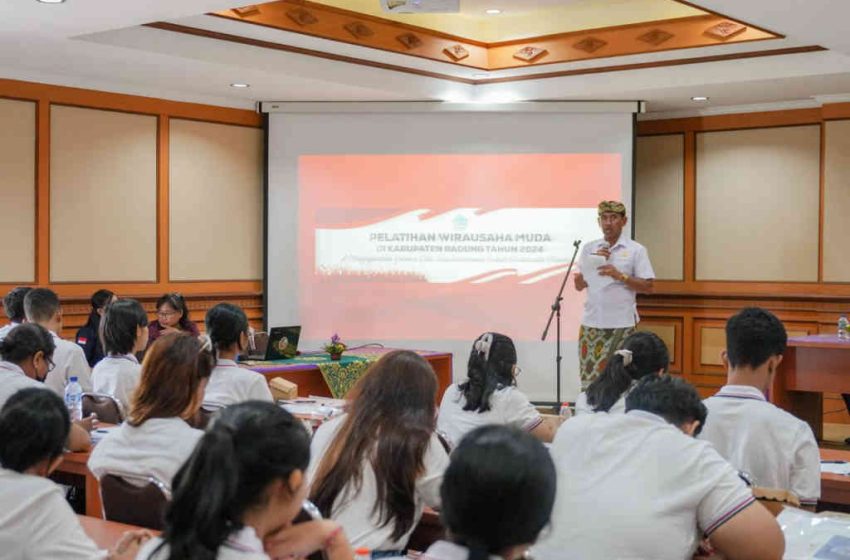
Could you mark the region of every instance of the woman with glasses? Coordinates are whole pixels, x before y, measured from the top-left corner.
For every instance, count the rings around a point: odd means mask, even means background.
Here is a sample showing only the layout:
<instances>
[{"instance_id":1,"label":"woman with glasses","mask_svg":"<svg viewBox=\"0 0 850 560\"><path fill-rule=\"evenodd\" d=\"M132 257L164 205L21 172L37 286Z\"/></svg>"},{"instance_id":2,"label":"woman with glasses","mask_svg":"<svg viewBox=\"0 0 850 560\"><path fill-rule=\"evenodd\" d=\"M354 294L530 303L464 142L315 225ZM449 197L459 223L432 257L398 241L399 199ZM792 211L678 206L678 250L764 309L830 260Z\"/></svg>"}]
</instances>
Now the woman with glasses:
<instances>
[{"instance_id":1,"label":"woman with glasses","mask_svg":"<svg viewBox=\"0 0 850 560\"><path fill-rule=\"evenodd\" d=\"M9 398L22 389L31 388L49 389L42 383L54 366L52 359L55 348L53 337L48 330L36 323L24 323L12 329L0 343L0 396L0 409ZM72 423L67 443L68 448L73 451L84 451L90 447L90 437L87 429L80 424ZM92 425L95 420L87 420L85 424Z\"/></svg>"},{"instance_id":2,"label":"woman with glasses","mask_svg":"<svg viewBox=\"0 0 850 560\"><path fill-rule=\"evenodd\" d=\"M175 292L165 294L156 301L156 321L151 322L148 326L149 333L148 342L149 346L158 338L164 334L178 332L186 332L195 337L199 336L199 330L196 324L189 319L189 313L185 300L181 294Z\"/></svg>"},{"instance_id":3,"label":"woman with glasses","mask_svg":"<svg viewBox=\"0 0 850 560\"><path fill-rule=\"evenodd\" d=\"M526 430L544 442L552 442L556 428L554 424L545 420L522 392L516 386L516 378L522 371L517 365L517 355L513 341L508 336L493 332L488 332L481 335L473 344L468 363L468 378L464 383L451 385L444 394L440 408L437 428L456 445L469 431L487 424L501 424L514 426Z\"/></svg>"}]
</instances>

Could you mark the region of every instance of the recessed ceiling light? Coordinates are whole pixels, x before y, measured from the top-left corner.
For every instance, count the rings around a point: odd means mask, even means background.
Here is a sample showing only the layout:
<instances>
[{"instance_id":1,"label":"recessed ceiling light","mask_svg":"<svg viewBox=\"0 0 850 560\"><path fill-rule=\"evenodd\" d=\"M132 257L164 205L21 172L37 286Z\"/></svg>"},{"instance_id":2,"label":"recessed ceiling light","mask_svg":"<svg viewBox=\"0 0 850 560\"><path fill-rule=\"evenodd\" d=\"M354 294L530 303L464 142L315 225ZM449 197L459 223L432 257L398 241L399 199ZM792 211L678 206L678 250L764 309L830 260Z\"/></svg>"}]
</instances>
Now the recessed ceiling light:
<instances>
[{"instance_id":1,"label":"recessed ceiling light","mask_svg":"<svg viewBox=\"0 0 850 560\"><path fill-rule=\"evenodd\" d=\"M250 84L244 83L231 83L230 86L236 88L249 88L250 86Z\"/></svg>"},{"instance_id":2,"label":"recessed ceiling light","mask_svg":"<svg viewBox=\"0 0 850 560\"><path fill-rule=\"evenodd\" d=\"M51 4L58 4L63 3L66 1L64 0L36 0L40 3Z\"/></svg>"},{"instance_id":3,"label":"recessed ceiling light","mask_svg":"<svg viewBox=\"0 0 850 560\"><path fill-rule=\"evenodd\" d=\"M695 96L690 99L695 102L707 102L709 101L709 97L703 96Z\"/></svg>"},{"instance_id":4,"label":"recessed ceiling light","mask_svg":"<svg viewBox=\"0 0 850 560\"><path fill-rule=\"evenodd\" d=\"M502 13L502 10L500 9L487 9L485 12L486 14L491 15L498 15Z\"/></svg>"}]
</instances>

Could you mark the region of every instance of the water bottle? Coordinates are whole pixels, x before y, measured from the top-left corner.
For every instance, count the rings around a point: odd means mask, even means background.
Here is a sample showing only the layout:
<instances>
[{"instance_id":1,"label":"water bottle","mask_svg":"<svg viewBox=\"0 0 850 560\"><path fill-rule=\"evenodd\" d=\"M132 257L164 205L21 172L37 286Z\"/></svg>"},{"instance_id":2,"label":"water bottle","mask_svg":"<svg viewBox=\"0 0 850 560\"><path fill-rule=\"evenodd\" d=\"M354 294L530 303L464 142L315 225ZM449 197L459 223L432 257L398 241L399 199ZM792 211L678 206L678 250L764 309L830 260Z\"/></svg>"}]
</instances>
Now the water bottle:
<instances>
[{"instance_id":1,"label":"water bottle","mask_svg":"<svg viewBox=\"0 0 850 560\"><path fill-rule=\"evenodd\" d=\"M837 334L839 339L845 340L850 339L850 332L848 332L848 328L850 328L850 320L849 322L846 314L842 314L838 320L837 329Z\"/></svg>"},{"instance_id":2,"label":"water bottle","mask_svg":"<svg viewBox=\"0 0 850 560\"><path fill-rule=\"evenodd\" d=\"M78 382L78 378L76 376L72 376L65 388L64 397L65 404L67 408L72 422L82 420L82 395L83 391L81 386Z\"/></svg>"},{"instance_id":3,"label":"water bottle","mask_svg":"<svg viewBox=\"0 0 850 560\"><path fill-rule=\"evenodd\" d=\"M356 548L354 556L354 560L371 560L371 552L369 548Z\"/></svg>"},{"instance_id":4,"label":"water bottle","mask_svg":"<svg viewBox=\"0 0 850 560\"><path fill-rule=\"evenodd\" d=\"M568 403L564 402L561 406L559 412L559 416L562 422L572 417L572 411Z\"/></svg>"}]
</instances>

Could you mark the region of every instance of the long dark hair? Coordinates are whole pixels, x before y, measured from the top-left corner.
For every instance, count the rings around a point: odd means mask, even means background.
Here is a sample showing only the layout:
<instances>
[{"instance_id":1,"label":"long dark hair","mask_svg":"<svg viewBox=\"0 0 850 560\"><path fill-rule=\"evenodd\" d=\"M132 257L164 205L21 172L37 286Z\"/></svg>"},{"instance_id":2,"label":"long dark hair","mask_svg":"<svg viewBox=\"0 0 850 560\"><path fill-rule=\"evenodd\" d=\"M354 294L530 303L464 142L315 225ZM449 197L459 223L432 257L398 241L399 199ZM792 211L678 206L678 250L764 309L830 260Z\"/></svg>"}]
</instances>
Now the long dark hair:
<instances>
[{"instance_id":1,"label":"long dark hair","mask_svg":"<svg viewBox=\"0 0 850 560\"><path fill-rule=\"evenodd\" d=\"M305 471L309 463L310 444L309 435L301 423L286 411L269 402L248 401L223 409L196 446L192 454L175 476L173 498L166 511L162 545L151 555L168 545L169 559L215 560L220 547L230 535L243 527L242 519L248 509L263 502L265 491L273 481L282 480L288 483L290 475L296 470Z\"/></svg>"},{"instance_id":2,"label":"long dark hair","mask_svg":"<svg viewBox=\"0 0 850 560\"><path fill-rule=\"evenodd\" d=\"M666 371L669 366L669 353L665 344L658 336L651 332L641 331L633 334L626 338L621 349L631 353L614 354L608 361L603 371L588 387L586 391L587 403L593 408L594 412L608 412L624 393L631 387L633 382L639 380L648 375L656 374L660 371Z\"/></svg>"},{"instance_id":3,"label":"long dark hair","mask_svg":"<svg viewBox=\"0 0 850 560\"><path fill-rule=\"evenodd\" d=\"M206 313L205 322L206 332L216 350L227 349L235 343L239 343L243 333L247 334L249 327L247 316L241 308L229 303L219 303L213 307Z\"/></svg>"},{"instance_id":4,"label":"long dark hair","mask_svg":"<svg viewBox=\"0 0 850 560\"><path fill-rule=\"evenodd\" d=\"M452 540L469 548L469 560L486 560L493 555L499 555L510 547L535 542L541 531L549 522L554 503L556 488L556 471L549 452L539 440L523 430L503 425L488 425L476 429L465 436L452 454L450 464L445 472L441 490L442 503L441 516Z\"/></svg>"},{"instance_id":5,"label":"long dark hair","mask_svg":"<svg viewBox=\"0 0 850 560\"><path fill-rule=\"evenodd\" d=\"M490 398L493 392L504 387L515 385L513 369L517 362L517 356L514 344L510 337L499 333L489 332L483 334L473 343L468 362L468 380L458 386L465 398L464 410L482 412L490 410Z\"/></svg>"},{"instance_id":6,"label":"long dark hair","mask_svg":"<svg viewBox=\"0 0 850 560\"><path fill-rule=\"evenodd\" d=\"M176 292L166 293L156 300L156 311L158 312L163 305L167 304L177 311L182 313L178 323L181 330L189 330L192 322L189 318L189 311L185 300L181 294Z\"/></svg>"},{"instance_id":7,"label":"long dark hair","mask_svg":"<svg viewBox=\"0 0 850 560\"><path fill-rule=\"evenodd\" d=\"M101 318L97 311L104 308L111 302L114 295L113 291L102 289L95 292L90 299L91 309L85 327L93 329L94 333L98 333Z\"/></svg>"},{"instance_id":8,"label":"long dark hair","mask_svg":"<svg viewBox=\"0 0 850 560\"><path fill-rule=\"evenodd\" d=\"M435 402L437 387L436 375L428 362L416 353L408 351L393 351L380 358L357 383L352 390L350 411L319 464L311 489L311 499L325 516L331 517L334 503L351 484L356 493L362 488L362 470L364 462L370 462L377 482L377 498L372 511L378 517L381 528L393 523L392 540L398 540L412 528L415 515L415 495L416 481L424 469L423 459L435 428Z\"/></svg>"}]
</instances>

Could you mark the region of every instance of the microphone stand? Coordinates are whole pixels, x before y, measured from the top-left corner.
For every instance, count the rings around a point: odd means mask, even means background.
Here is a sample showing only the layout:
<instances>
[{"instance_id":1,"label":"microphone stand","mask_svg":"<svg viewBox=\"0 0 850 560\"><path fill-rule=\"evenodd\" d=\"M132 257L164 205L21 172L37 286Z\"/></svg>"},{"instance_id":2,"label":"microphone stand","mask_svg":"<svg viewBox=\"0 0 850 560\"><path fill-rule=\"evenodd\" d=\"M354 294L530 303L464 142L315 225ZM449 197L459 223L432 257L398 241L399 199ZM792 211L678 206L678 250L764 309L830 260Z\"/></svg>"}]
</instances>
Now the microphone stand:
<instances>
[{"instance_id":1,"label":"microphone stand","mask_svg":"<svg viewBox=\"0 0 850 560\"><path fill-rule=\"evenodd\" d=\"M581 240L577 240L573 242L574 250L573 255L554 302L551 306L549 317L540 341L545 341L552 323L553 317L556 317L556 396L557 400L555 407L560 407L561 403L561 364L562 360L561 347L561 302L563 299L563 292L574 265L581 242Z\"/></svg>"}]
</instances>

